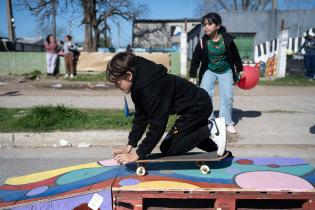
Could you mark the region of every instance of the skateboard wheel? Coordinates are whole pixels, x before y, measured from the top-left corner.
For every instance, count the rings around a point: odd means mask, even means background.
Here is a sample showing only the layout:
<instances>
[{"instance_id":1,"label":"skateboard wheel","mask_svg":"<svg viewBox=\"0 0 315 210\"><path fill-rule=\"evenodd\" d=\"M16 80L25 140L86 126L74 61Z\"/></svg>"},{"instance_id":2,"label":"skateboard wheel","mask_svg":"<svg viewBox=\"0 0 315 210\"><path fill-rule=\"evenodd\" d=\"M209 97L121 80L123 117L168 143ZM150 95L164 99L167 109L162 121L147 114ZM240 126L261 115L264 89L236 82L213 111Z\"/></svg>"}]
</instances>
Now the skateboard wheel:
<instances>
[{"instance_id":1,"label":"skateboard wheel","mask_svg":"<svg viewBox=\"0 0 315 210\"><path fill-rule=\"evenodd\" d=\"M146 172L145 168L143 166L139 166L136 171L136 174L139 176L144 176Z\"/></svg>"},{"instance_id":2,"label":"skateboard wheel","mask_svg":"<svg viewBox=\"0 0 315 210\"><path fill-rule=\"evenodd\" d=\"M207 174L211 171L210 170L209 166L205 165L202 165L200 168L201 173L203 174Z\"/></svg>"}]
</instances>

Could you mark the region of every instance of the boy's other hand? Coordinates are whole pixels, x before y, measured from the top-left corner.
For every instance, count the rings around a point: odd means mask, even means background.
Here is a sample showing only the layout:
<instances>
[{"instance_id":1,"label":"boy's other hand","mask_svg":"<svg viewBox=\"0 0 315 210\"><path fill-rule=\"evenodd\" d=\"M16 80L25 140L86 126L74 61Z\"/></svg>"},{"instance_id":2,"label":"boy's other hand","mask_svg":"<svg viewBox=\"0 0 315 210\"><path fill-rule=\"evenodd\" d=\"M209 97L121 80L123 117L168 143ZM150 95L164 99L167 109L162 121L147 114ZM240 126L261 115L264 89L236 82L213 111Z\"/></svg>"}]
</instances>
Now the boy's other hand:
<instances>
[{"instance_id":1,"label":"boy's other hand","mask_svg":"<svg viewBox=\"0 0 315 210\"><path fill-rule=\"evenodd\" d=\"M115 156L115 160L116 160L118 164L125 165L125 164L137 161L139 158L139 157L135 151L133 151L129 153L125 153L119 154Z\"/></svg>"},{"instance_id":2,"label":"boy's other hand","mask_svg":"<svg viewBox=\"0 0 315 210\"><path fill-rule=\"evenodd\" d=\"M130 145L126 145L128 146L124 146L113 150L112 155L115 159L116 155L120 154L124 154L128 153L132 150L132 146Z\"/></svg>"}]
</instances>

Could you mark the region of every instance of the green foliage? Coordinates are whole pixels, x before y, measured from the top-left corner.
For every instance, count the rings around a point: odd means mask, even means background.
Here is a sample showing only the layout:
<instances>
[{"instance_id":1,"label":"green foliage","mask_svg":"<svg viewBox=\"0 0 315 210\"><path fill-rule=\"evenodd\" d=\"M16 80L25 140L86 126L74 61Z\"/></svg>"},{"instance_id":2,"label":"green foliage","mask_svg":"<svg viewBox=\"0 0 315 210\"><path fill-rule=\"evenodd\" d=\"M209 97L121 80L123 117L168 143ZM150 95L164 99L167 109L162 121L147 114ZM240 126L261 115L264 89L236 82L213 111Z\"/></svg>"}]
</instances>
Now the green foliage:
<instances>
[{"instance_id":1,"label":"green foliage","mask_svg":"<svg viewBox=\"0 0 315 210\"><path fill-rule=\"evenodd\" d=\"M297 76L289 75L283 78L278 78L274 80L262 80L262 78L259 82L259 85L276 86L315 86L315 80L306 79L304 76Z\"/></svg>"},{"instance_id":2,"label":"green foliage","mask_svg":"<svg viewBox=\"0 0 315 210\"><path fill-rule=\"evenodd\" d=\"M71 130L81 130L104 129L131 129L133 117L125 117L122 110L100 109L80 109L68 108L62 105L57 106L39 106L28 109L20 109L0 108L0 132L22 132L26 131L35 132L39 132L56 131L60 130L64 131ZM169 130L175 121L176 116L171 116L167 127Z\"/></svg>"},{"instance_id":3,"label":"green foliage","mask_svg":"<svg viewBox=\"0 0 315 210\"><path fill-rule=\"evenodd\" d=\"M78 74L73 78L72 79L68 78L67 79L67 80L82 81L107 81L106 78L105 74L103 71L102 73L92 74Z\"/></svg>"},{"instance_id":4,"label":"green foliage","mask_svg":"<svg viewBox=\"0 0 315 210\"><path fill-rule=\"evenodd\" d=\"M76 109L71 109L66 107L62 105L55 106L57 107L49 106L38 106L33 108L24 116L18 119L15 123L16 127L22 127L28 130L47 131L54 130L62 128L72 128L80 123L86 121L87 115Z\"/></svg>"}]
</instances>

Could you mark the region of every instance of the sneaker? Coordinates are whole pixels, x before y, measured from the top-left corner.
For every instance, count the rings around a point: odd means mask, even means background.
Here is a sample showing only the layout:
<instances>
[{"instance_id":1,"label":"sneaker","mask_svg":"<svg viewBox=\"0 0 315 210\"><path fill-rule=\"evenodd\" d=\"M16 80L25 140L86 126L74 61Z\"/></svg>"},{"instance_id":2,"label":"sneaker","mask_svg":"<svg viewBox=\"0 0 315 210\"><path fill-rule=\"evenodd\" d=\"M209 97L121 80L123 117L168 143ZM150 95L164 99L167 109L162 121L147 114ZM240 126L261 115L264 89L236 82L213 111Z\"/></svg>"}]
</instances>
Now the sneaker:
<instances>
[{"instance_id":1,"label":"sneaker","mask_svg":"<svg viewBox=\"0 0 315 210\"><path fill-rule=\"evenodd\" d=\"M74 76L72 73L70 76L71 80Z\"/></svg>"},{"instance_id":2,"label":"sneaker","mask_svg":"<svg viewBox=\"0 0 315 210\"><path fill-rule=\"evenodd\" d=\"M217 146L218 148L217 152L218 156L223 156L225 152L226 146L226 141L227 143L226 136L226 129L225 118L223 117L219 117L221 118L217 118L211 121L210 129L210 133L211 133L210 137Z\"/></svg>"},{"instance_id":3,"label":"sneaker","mask_svg":"<svg viewBox=\"0 0 315 210\"><path fill-rule=\"evenodd\" d=\"M65 73L64 78L68 78L68 76L70 75L66 74Z\"/></svg>"},{"instance_id":4,"label":"sneaker","mask_svg":"<svg viewBox=\"0 0 315 210\"><path fill-rule=\"evenodd\" d=\"M238 133L237 132L234 126L231 124L232 125L227 125L226 128L227 132L234 134Z\"/></svg>"}]
</instances>

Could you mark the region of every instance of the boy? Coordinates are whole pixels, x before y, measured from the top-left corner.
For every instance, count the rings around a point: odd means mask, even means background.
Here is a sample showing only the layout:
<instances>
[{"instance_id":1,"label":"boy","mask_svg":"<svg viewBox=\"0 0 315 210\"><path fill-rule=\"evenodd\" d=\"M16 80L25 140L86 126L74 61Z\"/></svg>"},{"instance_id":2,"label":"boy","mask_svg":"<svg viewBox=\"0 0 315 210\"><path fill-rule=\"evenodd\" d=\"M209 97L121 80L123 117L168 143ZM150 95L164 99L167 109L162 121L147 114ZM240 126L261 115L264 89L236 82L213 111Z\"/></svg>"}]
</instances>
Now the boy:
<instances>
[{"instance_id":1,"label":"boy","mask_svg":"<svg viewBox=\"0 0 315 210\"><path fill-rule=\"evenodd\" d=\"M224 118L218 118L212 121L208 125L208 118L212 112L212 105L211 100L207 92L184 79L167 73L167 69L162 65L154 63L142 57L136 56L129 52L122 52L115 55L107 65L106 74L107 79L112 82L123 92L127 94L130 93L135 106L135 111L132 128L129 134L129 138L128 145L122 149L117 149L113 151L113 155L116 161L120 164L125 164L145 158L154 148L158 143L165 131L169 115L174 114L179 116L171 130L161 144L160 149L163 155L167 156L184 154L196 147L208 152L217 150L217 154L220 156L224 155L226 144L226 131ZM147 128L148 125L148 130L145 138L138 146L138 142Z\"/></svg>"}]
</instances>

